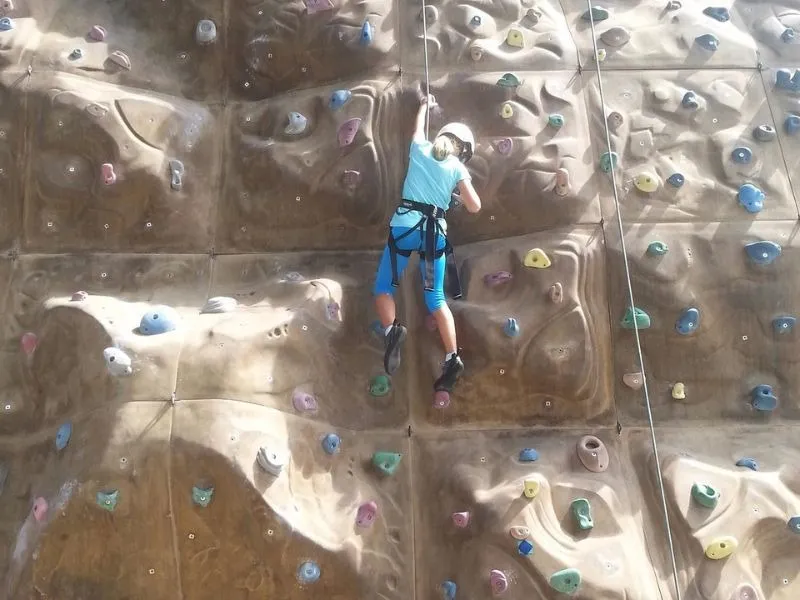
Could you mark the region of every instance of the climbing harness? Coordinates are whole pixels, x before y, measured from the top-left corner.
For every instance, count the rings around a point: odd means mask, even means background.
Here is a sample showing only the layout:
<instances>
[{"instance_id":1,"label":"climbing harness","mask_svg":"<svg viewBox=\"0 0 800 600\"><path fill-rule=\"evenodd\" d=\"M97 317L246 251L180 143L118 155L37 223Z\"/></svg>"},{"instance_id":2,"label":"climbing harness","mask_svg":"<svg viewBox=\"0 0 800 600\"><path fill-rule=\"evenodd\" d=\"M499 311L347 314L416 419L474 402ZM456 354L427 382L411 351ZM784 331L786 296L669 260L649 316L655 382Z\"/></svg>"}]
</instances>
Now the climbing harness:
<instances>
[{"instance_id":1,"label":"climbing harness","mask_svg":"<svg viewBox=\"0 0 800 600\"><path fill-rule=\"evenodd\" d=\"M655 468L661 499L664 525L671 559L672 572L677 600L682 599L672 532L669 516L660 458L655 433L655 429L639 330L637 319L632 319L634 336L638 359L642 376L642 384L655 462ZM631 274L623 228L622 214L615 171L613 164L610 170L617 222L626 280L628 301L631 313L635 314L635 306ZM592 36L593 49L598 78L598 84L602 111L606 106L600 65L594 14L590 0L586 0ZM604 119L604 127L608 156L613 156L608 120Z\"/></svg>"}]
</instances>

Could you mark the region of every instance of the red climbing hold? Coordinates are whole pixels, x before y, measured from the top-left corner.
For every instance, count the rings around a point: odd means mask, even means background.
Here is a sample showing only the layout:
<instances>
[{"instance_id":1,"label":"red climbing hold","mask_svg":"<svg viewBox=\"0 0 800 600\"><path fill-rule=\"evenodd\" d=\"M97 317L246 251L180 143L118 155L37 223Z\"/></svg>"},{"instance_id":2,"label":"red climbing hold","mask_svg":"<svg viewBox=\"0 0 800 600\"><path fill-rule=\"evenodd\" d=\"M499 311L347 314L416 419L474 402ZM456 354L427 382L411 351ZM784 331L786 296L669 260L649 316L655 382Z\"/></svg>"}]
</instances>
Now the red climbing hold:
<instances>
[{"instance_id":1,"label":"red climbing hold","mask_svg":"<svg viewBox=\"0 0 800 600\"><path fill-rule=\"evenodd\" d=\"M447 408L450 404L450 396L449 392L445 391L436 391L434 399L434 407L439 409L443 409Z\"/></svg>"},{"instance_id":2,"label":"red climbing hold","mask_svg":"<svg viewBox=\"0 0 800 600\"><path fill-rule=\"evenodd\" d=\"M111 185L115 183L117 178L113 165L109 163L104 163L101 167L101 174L105 185Z\"/></svg>"},{"instance_id":3,"label":"red climbing hold","mask_svg":"<svg viewBox=\"0 0 800 600\"><path fill-rule=\"evenodd\" d=\"M337 134L339 146L344 147L351 145L358 131L362 120L359 118L352 118L344 123L340 126Z\"/></svg>"},{"instance_id":4,"label":"red climbing hold","mask_svg":"<svg viewBox=\"0 0 800 600\"><path fill-rule=\"evenodd\" d=\"M36 334L28 332L22 335L20 343L23 351L28 357L32 356L37 346L37 342L38 342Z\"/></svg>"}]
</instances>

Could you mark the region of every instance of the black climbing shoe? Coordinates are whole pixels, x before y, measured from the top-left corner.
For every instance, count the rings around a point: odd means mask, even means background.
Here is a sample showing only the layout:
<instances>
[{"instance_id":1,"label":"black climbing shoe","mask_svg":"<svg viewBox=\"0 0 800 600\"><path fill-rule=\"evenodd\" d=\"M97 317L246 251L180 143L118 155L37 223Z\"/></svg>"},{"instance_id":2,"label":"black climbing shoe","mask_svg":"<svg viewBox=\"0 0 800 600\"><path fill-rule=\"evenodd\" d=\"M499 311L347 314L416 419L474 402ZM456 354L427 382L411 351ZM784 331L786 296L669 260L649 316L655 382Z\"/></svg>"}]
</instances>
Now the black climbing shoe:
<instances>
[{"instance_id":1,"label":"black climbing shoe","mask_svg":"<svg viewBox=\"0 0 800 600\"><path fill-rule=\"evenodd\" d=\"M465 369L464 363L459 356L456 354L443 364L442 374L435 382L434 387L436 391L443 391L452 392L457 381Z\"/></svg>"},{"instance_id":2,"label":"black climbing shoe","mask_svg":"<svg viewBox=\"0 0 800 600\"><path fill-rule=\"evenodd\" d=\"M400 365L401 361L401 350L407 334L407 330L405 326L399 325L395 320L388 334L384 336L385 353L384 358L384 365L386 373L391 376L397 369Z\"/></svg>"}]
</instances>

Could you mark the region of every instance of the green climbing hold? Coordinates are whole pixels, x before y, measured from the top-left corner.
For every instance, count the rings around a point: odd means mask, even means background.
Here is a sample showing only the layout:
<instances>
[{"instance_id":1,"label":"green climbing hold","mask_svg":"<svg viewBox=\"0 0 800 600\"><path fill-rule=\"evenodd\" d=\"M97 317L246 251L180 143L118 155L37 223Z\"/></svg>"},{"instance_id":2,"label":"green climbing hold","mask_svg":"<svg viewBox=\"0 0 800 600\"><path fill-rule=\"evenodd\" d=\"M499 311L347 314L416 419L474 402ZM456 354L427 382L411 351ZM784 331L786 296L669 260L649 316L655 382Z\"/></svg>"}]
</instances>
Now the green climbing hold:
<instances>
[{"instance_id":1,"label":"green climbing hold","mask_svg":"<svg viewBox=\"0 0 800 600\"><path fill-rule=\"evenodd\" d=\"M574 519L580 530L588 530L593 528L593 520L591 514L591 508L588 500L584 498L579 498L572 501L571 506L571 511Z\"/></svg>"},{"instance_id":2,"label":"green climbing hold","mask_svg":"<svg viewBox=\"0 0 800 600\"><path fill-rule=\"evenodd\" d=\"M654 256L661 256L665 255L668 251L668 246L664 242L658 241L654 241L649 244L647 248L647 254Z\"/></svg>"},{"instance_id":3,"label":"green climbing hold","mask_svg":"<svg viewBox=\"0 0 800 600\"><path fill-rule=\"evenodd\" d=\"M98 506L110 512L114 511L117 505L119 496L119 490L104 490L96 492L96 502Z\"/></svg>"},{"instance_id":4,"label":"green climbing hold","mask_svg":"<svg viewBox=\"0 0 800 600\"><path fill-rule=\"evenodd\" d=\"M399 466L402 458L402 454L382 451L378 451L373 454L372 461L374 466L385 475L393 475Z\"/></svg>"},{"instance_id":5,"label":"green climbing hold","mask_svg":"<svg viewBox=\"0 0 800 600\"><path fill-rule=\"evenodd\" d=\"M699 504L704 507L712 509L716 507L720 496L719 492L709 485L701 483L694 483L691 490L691 494L694 500Z\"/></svg>"},{"instance_id":6,"label":"green climbing hold","mask_svg":"<svg viewBox=\"0 0 800 600\"><path fill-rule=\"evenodd\" d=\"M499 87L514 88L519 87L523 81L519 77L512 73L505 73L498 79L497 84Z\"/></svg>"},{"instance_id":7,"label":"green climbing hold","mask_svg":"<svg viewBox=\"0 0 800 600\"><path fill-rule=\"evenodd\" d=\"M619 158L617 152L606 152L601 155L600 160L600 168L604 173L608 173L615 169L618 165Z\"/></svg>"},{"instance_id":8,"label":"green climbing hold","mask_svg":"<svg viewBox=\"0 0 800 600\"><path fill-rule=\"evenodd\" d=\"M632 311L629 306L621 322L621 326L626 329L645 329L649 328L651 323L649 315L641 309L635 307Z\"/></svg>"},{"instance_id":9,"label":"green climbing hold","mask_svg":"<svg viewBox=\"0 0 800 600\"><path fill-rule=\"evenodd\" d=\"M572 595L579 589L581 582L581 575L579 569L568 568L552 574L549 581L551 587L557 591L565 594Z\"/></svg>"},{"instance_id":10,"label":"green climbing hold","mask_svg":"<svg viewBox=\"0 0 800 600\"><path fill-rule=\"evenodd\" d=\"M213 494L215 488L208 486L210 487L202 488L197 486L193 486L192 491L192 502L204 508L208 506L211 501Z\"/></svg>"},{"instance_id":11,"label":"green climbing hold","mask_svg":"<svg viewBox=\"0 0 800 600\"><path fill-rule=\"evenodd\" d=\"M565 122L564 116L560 114L555 113L548 116L548 125L554 128L558 129L564 126Z\"/></svg>"},{"instance_id":12,"label":"green climbing hold","mask_svg":"<svg viewBox=\"0 0 800 600\"><path fill-rule=\"evenodd\" d=\"M391 389L391 382L389 376L381 374L373 378L370 385L369 392L372 396L377 397L387 396Z\"/></svg>"},{"instance_id":13,"label":"green climbing hold","mask_svg":"<svg viewBox=\"0 0 800 600\"><path fill-rule=\"evenodd\" d=\"M608 10L601 6L591 6L591 12L588 10L583 13L582 19L586 21L592 21L597 22L602 21L608 19L610 15Z\"/></svg>"}]
</instances>

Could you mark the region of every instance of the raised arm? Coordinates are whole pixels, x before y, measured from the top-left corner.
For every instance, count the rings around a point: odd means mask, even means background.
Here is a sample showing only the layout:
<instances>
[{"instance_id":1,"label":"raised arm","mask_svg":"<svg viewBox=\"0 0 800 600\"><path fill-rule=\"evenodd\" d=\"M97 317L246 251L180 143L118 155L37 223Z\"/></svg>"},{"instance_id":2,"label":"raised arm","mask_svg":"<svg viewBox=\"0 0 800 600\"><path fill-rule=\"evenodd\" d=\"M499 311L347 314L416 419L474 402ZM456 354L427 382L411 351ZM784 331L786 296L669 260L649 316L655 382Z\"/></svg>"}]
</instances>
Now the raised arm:
<instances>
[{"instance_id":1,"label":"raised arm","mask_svg":"<svg viewBox=\"0 0 800 600\"><path fill-rule=\"evenodd\" d=\"M458 184L461 202L468 212L473 213L479 212L481 208L481 201L470 179L460 180Z\"/></svg>"},{"instance_id":2,"label":"raised arm","mask_svg":"<svg viewBox=\"0 0 800 600\"><path fill-rule=\"evenodd\" d=\"M432 95L426 95L421 100L419 109L416 117L415 126L413 137L413 141L418 142L426 141L425 126L426 114L428 110L436 105L435 100Z\"/></svg>"}]
</instances>

